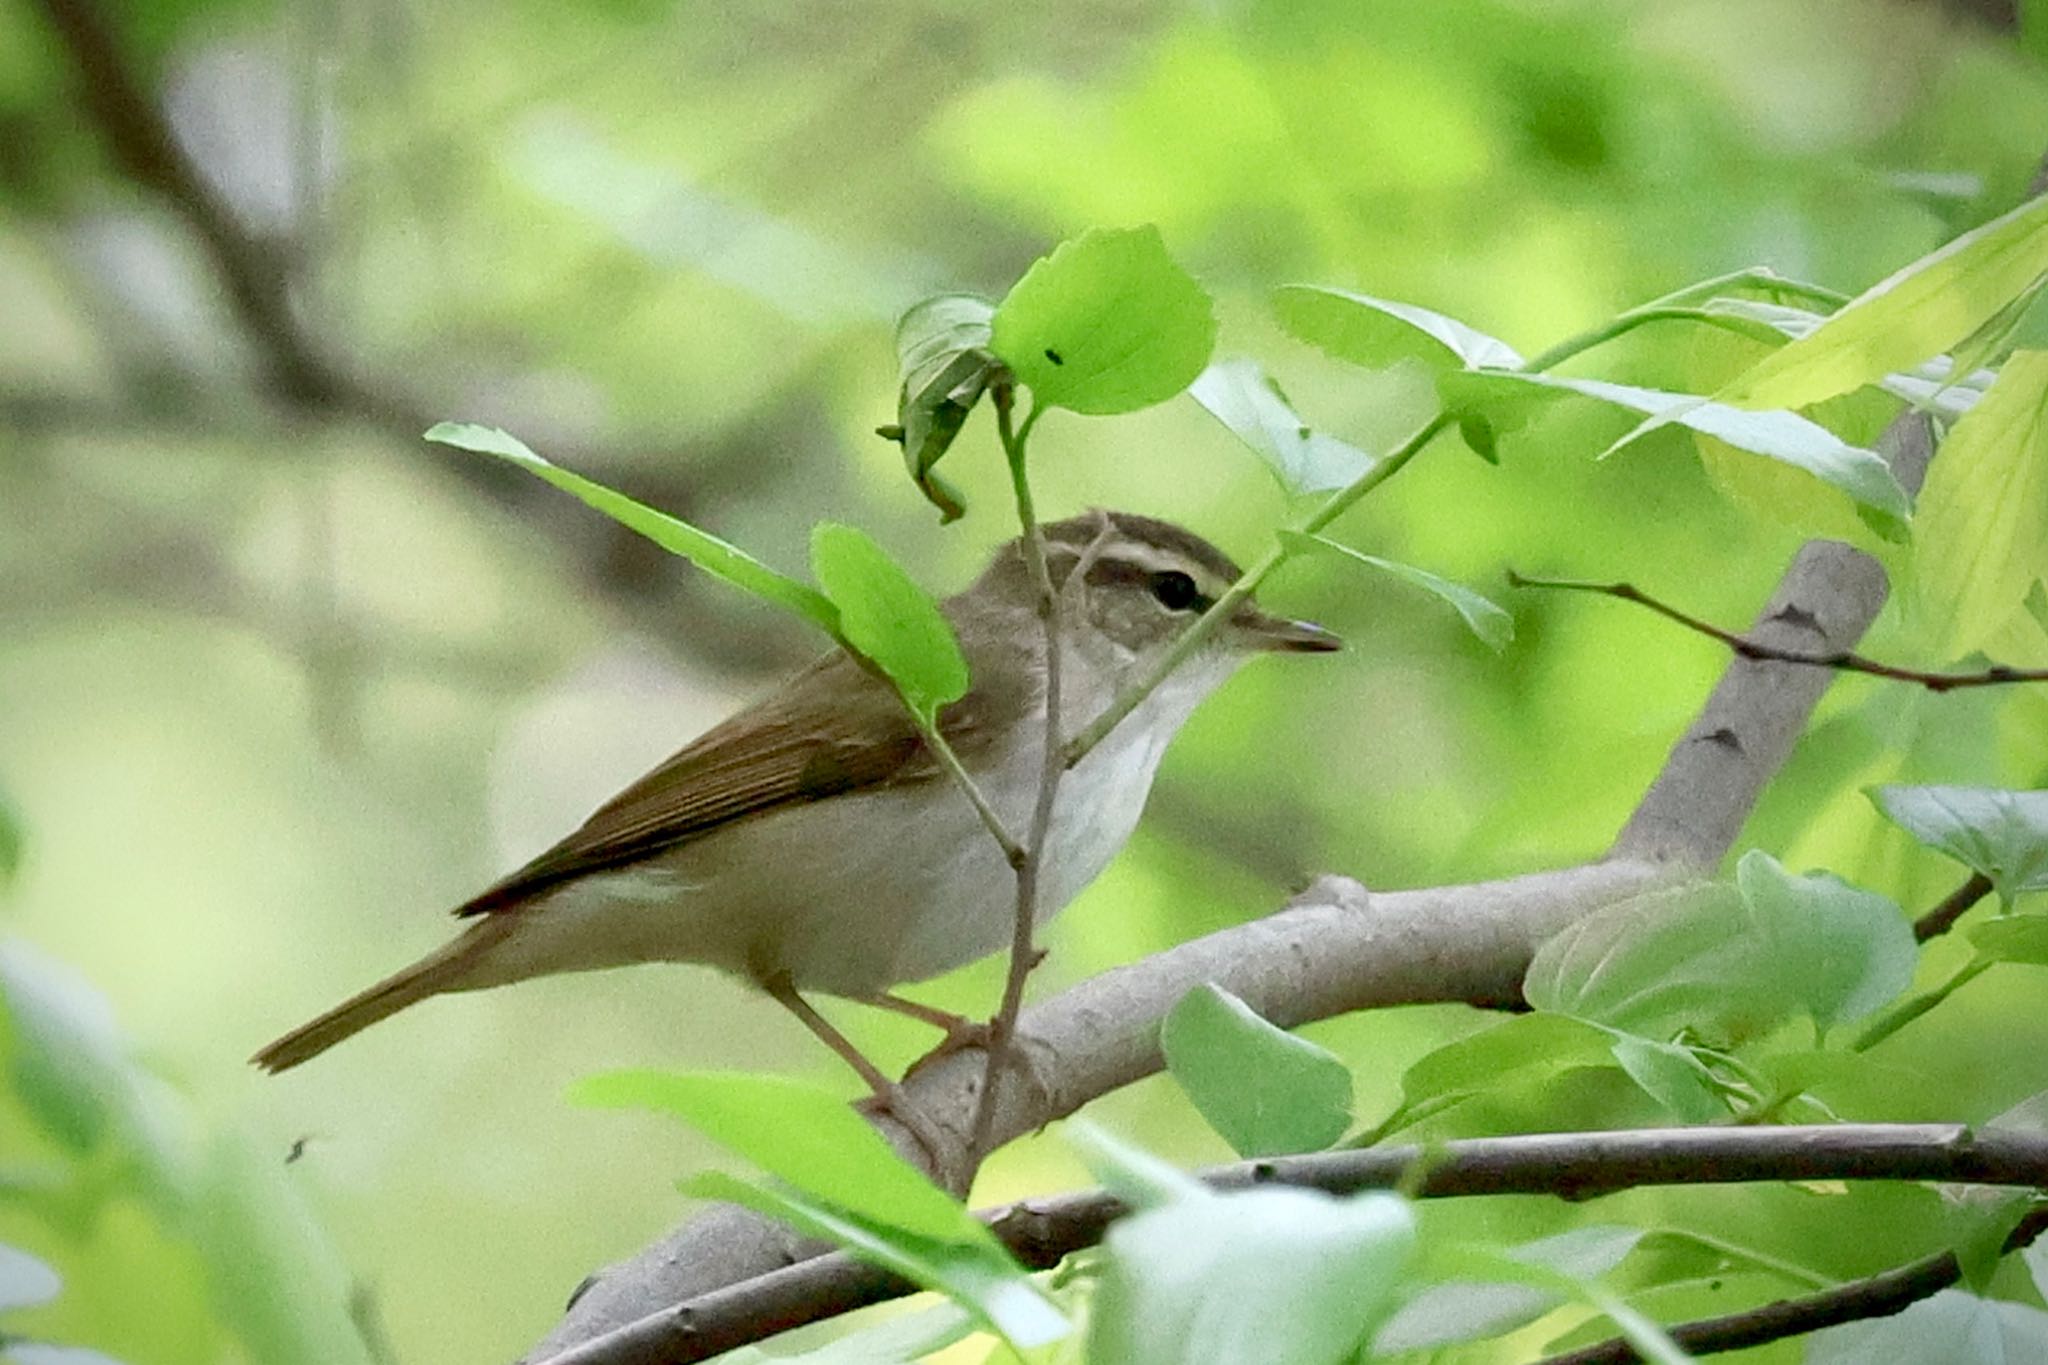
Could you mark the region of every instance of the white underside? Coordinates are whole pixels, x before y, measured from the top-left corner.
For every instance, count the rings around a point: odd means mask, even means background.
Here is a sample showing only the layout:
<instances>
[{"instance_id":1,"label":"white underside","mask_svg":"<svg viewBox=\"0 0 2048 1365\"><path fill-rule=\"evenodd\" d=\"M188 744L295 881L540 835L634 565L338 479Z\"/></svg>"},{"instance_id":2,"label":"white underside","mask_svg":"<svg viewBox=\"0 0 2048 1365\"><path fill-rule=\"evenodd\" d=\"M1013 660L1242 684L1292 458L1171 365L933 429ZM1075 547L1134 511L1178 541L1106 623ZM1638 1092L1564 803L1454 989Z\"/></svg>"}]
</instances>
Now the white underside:
<instances>
[{"instance_id":1,"label":"white underside","mask_svg":"<svg viewBox=\"0 0 2048 1365\"><path fill-rule=\"evenodd\" d=\"M483 987L540 975L653 961L699 962L756 980L785 972L797 988L859 998L942 973L1005 947L1011 941L1015 902L1014 875L963 793L943 779L903 789L839 796L747 819L628 869L583 877L518 912L516 927L483 950L462 987ZM1040 875L1038 920L1050 919L1100 873L1128 839L1138 820L1168 739L1222 676L1216 671L1184 669L1063 778ZM978 783L1015 838L1025 837L1038 786L1043 728L1034 724L1012 745L972 766ZM1080 696L1069 710L1069 728L1093 715L1104 699Z\"/></svg>"}]
</instances>

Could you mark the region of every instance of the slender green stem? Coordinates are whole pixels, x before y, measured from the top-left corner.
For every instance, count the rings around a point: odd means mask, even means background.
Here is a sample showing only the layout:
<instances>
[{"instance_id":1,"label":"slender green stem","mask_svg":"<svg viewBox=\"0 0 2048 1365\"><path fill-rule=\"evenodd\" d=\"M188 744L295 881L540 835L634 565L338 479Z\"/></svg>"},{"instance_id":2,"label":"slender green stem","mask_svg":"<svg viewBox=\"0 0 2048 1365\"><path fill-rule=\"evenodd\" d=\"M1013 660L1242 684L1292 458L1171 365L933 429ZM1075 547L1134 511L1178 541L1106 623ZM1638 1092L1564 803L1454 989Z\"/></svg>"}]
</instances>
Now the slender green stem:
<instances>
[{"instance_id":1,"label":"slender green stem","mask_svg":"<svg viewBox=\"0 0 2048 1365\"><path fill-rule=\"evenodd\" d=\"M912 708L911 714L925 742L973 806L977 814L1013 869L1021 865L1025 857L1025 849L1014 838L979 786L965 769L957 754L935 724Z\"/></svg>"},{"instance_id":2,"label":"slender green stem","mask_svg":"<svg viewBox=\"0 0 2048 1365\"><path fill-rule=\"evenodd\" d=\"M1193 654L1291 552L1277 543L1239 577L1197 620L1189 624L1165 654L1139 678L1124 688L1100 714L1067 742L1063 756L1064 766L1073 767L1172 672ZM1396 473L1455 420L1448 413L1438 413L1352 483L1329 497L1293 528L1309 535L1317 532Z\"/></svg>"},{"instance_id":3,"label":"slender green stem","mask_svg":"<svg viewBox=\"0 0 2048 1365\"><path fill-rule=\"evenodd\" d=\"M1942 984L1909 998L1881 1015L1856 1038L1850 1047L1851 1051L1860 1053L1871 1049L1938 1005L1992 965L1990 959L1976 958L1967 963Z\"/></svg>"},{"instance_id":4,"label":"slender green stem","mask_svg":"<svg viewBox=\"0 0 2048 1365\"><path fill-rule=\"evenodd\" d=\"M1013 1056L1015 1028L1028 976L1041 957L1034 944L1040 870L1051 825L1058 787L1066 769L1061 738L1063 625L1061 595L1052 584L1026 463L1026 441L1042 410L1035 402L1021 423L1012 427L1012 394L1006 386L993 394L1000 438L1009 467L1021 528L1020 547L1035 583L1044 644L1044 740L1038 790L1022 856L1014 860L1016 891L1011 950L1000 1007L991 1019L983 1085L973 1120L968 1151L970 1173L991 1147L999 1090Z\"/></svg>"}]
</instances>

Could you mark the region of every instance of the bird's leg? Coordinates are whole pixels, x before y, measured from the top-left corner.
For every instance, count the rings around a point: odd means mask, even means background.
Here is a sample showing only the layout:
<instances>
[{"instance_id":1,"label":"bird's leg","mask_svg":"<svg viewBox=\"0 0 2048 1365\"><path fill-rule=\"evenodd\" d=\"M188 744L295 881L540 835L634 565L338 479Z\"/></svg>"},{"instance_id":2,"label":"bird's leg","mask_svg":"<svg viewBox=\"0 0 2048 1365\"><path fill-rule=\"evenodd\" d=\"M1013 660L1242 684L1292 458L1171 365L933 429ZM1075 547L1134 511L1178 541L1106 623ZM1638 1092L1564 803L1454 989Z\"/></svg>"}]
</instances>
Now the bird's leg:
<instances>
[{"instance_id":1,"label":"bird's leg","mask_svg":"<svg viewBox=\"0 0 2048 1365\"><path fill-rule=\"evenodd\" d=\"M941 1055L969 1047L986 1047L991 1030L986 1022L917 1002L889 992L883 992L864 998L866 1003L901 1014L940 1029L946 1035L936 1051Z\"/></svg>"},{"instance_id":2,"label":"bird's leg","mask_svg":"<svg viewBox=\"0 0 2048 1365\"><path fill-rule=\"evenodd\" d=\"M945 1165L947 1149L940 1141L923 1114L914 1106L899 1084L887 1076L849 1039L802 998L785 972L759 978L761 988L798 1018L818 1039L848 1063L869 1086L878 1104L900 1122L925 1149L936 1169Z\"/></svg>"}]
</instances>

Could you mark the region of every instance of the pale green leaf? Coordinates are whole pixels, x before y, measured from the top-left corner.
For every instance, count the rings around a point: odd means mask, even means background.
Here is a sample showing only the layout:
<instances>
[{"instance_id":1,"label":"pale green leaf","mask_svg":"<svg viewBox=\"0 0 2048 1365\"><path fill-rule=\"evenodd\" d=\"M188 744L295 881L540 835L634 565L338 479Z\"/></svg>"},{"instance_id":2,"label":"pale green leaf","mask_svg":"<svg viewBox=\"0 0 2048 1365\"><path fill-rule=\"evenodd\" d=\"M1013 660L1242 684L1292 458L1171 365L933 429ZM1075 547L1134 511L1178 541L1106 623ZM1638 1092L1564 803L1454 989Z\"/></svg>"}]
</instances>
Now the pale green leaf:
<instances>
[{"instance_id":1,"label":"pale green leaf","mask_svg":"<svg viewBox=\"0 0 2048 1365\"><path fill-rule=\"evenodd\" d=\"M1274 307L1284 327L1297 338L1314 345L1334 357L1370 369L1384 369L1406 359L1418 360L1432 368L1518 368L1524 359L1509 345L1458 320L1421 307L1324 286L1288 285L1275 290Z\"/></svg>"},{"instance_id":2,"label":"pale green leaf","mask_svg":"<svg viewBox=\"0 0 2048 1365\"><path fill-rule=\"evenodd\" d=\"M1995 918L1970 927L1966 934L1980 958L1992 961L2032 965L2048 965L2048 916L2028 914Z\"/></svg>"},{"instance_id":3,"label":"pale green leaf","mask_svg":"<svg viewBox=\"0 0 2048 1365\"><path fill-rule=\"evenodd\" d=\"M1373 1349L1380 1354L1429 1349L1501 1335L1527 1325L1572 1298L1571 1291L1551 1283L1533 1283L1526 1280L1462 1279L1425 1288L1401 1306L1374 1338ZM1516 1246L1501 1253L1507 1261L1543 1267L1572 1280L1590 1280L1611 1272L1645 1236L1640 1229L1592 1224Z\"/></svg>"},{"instance_id":4,"label":"pale green leaf","mask_svg":"<svg viewBox=\"0 0 2048 1365\"><path fill-rule=\"evenodd\" d=\"M1880 811L1918 840L1988 878L2006 902L2031 891L2048 890L2048 790L2019 790L1939 785L1917 786L1890 785L1869 789L1868 794Z\"/></svg>"},{"instance_id":5,"label":"pale green leaf","mask_svg":"<svg viewBox=\"0 0 2048 1365\"><path fill-rule=\"evenodd\" d=\"M1415 1218L1403 1199L1383 1193L1336 1199L1312 1191L1274 1188L1219 1195L1206 1193L1135 1214L1112 1225L1104 1241L1106 1256L1089 1329L1089 1359L1126 1365L1241 1365L1253 1361L1308 1365L1344 1365L1354 1358L1394 1305L1395 1290L1415 1248Z\"/></svg>"},{"instance_id":6,"label":"pale green leaf","mask_svg":"<svg viewBox=\"0 0 2048 1365\"><path fill-rule=\"evenodd\" d=\"M1319 1150L1341 1138L1349 1123L1353 1081L1343 1062L1320 1046L1273 1026L1235 996L1210 983L1184 994L1161 1024L1160 1042L1169 1070L1204 1118L1243 1157Z\"/></svg>"},{"instance_id":7,"label":"pale green leaf","mask_svg":"<svg viewBox=\"0 0 2048 1365\"><path fill-rule=\"evenodd\" d=\"M672 1114L795 1189L865 1219L936 1241L993 1242L988 1230L958 1203L902 1158L840 1098L817 1086L784 1077L734 1072L669 1073L647 1070L625 1070L589 1077L573 1085L567 1093L573 1102L599 1107L647 1109Z\"/></svg>"},{"instance_id":8,"label":"pale green leaf","mask_svg":"<svg viewBox=\"0 0 2048 1365\"><path fill-rule=\"evenodd\" d=\"M1952 419L1959 417L1978 402L1997 375L1991 370L1968 365L1958 373L1957 362L1949 355L1938 355L1907 370L1888 373L1873 382L1877 387L1915 406ZM1746 324L1744 334L1773 342L1804 337L1827 320L1826 315L1787 305L1749 299L1724 297L1707 300L1701 307L1702 320Z\"/></svg>"},{"instance_id":9,"label":"pale green leaf","mask_svg":"<svg viewBox=\"0 0 2048 1365\"><path fill-rule=\"evenodd\" d=\"M1823 1034L1838 1023L1867 1017L1901 995L1911 984L1918 956L1912 929L1895 903L1880 895L1853 886L1828 873L1791 874L1765 852L1753 849L1738 863L1737 882L1756 931L1756 943L1770 969L1783 972L1788 993L1798 1000Z\"/></svg>"},{"instance_id":10,"label":"pale green leaf","mask_svg":"<svg viewBox=\"0 0 2048 1365\"><path fill-rule=\"evenodd\" d=\"M1428 1102L1479 1093L1525 1074L1540 1076L1601 1061L1609 1051L1609 1033L1583 1021L1562 1014L1537 1012L1515 1016L1433 1050L1411 1065L1402 1076L1403 1105L1412 1108Z\"/></svg>"},{"instance_id":11,"label":"pale green leaf","mask_svg":"<svg viewBox=\"0 0 2048 1365\"><path fill-rule=\"evenodd\" d=\"M40 1259L15 1247L0 1242L0 1313L37 1306L55 1298L61 1289L61 1281L56 1272Z\"/></svg>"},{"instance_id":12,"label":"pale green leaf","mask_svg":"<svg viewBox=\"0 0 2048 1365\"><path fill-rule=\"evenodd\" d=\"M969 684L968 668L951 627L934 600L863 531L842 524L822 523L813 530L811 570L836 610L842 635L847 644L878 666L893 681L917 713L931 721L941 707L965 695Z\"/></svg>"},{"instance_id":13,"label":"pale green leaf","mask_svg":"<svg viewBox=\"0 0 2048 1365\"><path fill-rule=\"evenodd\" d=\"M976 1318L949 1301L920 1310L901 1313L843 1336L821 1347L791 1355L762 1356L776 1365L900 1365L925 1358L958 1342L974 1330ZM721 1365L739 1365L738 1361L721 1358Z\"/></svg>"},{"instance_id":14,"label":"pale green leaf","mask_svg":"<svg viewBox=\"0 0 2048 1365\"><path fill-rule=\"evenodd\" d=\"M952 444L976 403L1001 370L990 348L993 305L975 295L945 294L921 301L906 312L898 322L895 337L900 369L898 425L907 468L916 484L949 522L966 510L956 491L932 469Z\"/></svg>"},{"instance_id":15,"label":"pale green leaf","mask_svg":"<svg viewBox=\"0 0 2048 1365\"><path fill-rule=\"evenodd\" d=\"M1715 395L1722 401L1746 408L1795 408L1880 380L1886 373L1910 368L1971 336L2048 273L2048 197L2038 198L1951 241L1857 296L1812 332L1762 360Z\"/></svg>"},{"instance_id":16,"label":"pale green leaf","mask_svg":"<svg viewBox=\"0 0 2048 1365\"><path fill-rule=\"evenodd\" d=\"M1805 1365L1938 1365L2048 1365L2048 1312L2030 1305L1986 1298L1947 1288L1892 1315L1828 1328L1808 1338Z\"/></svg>"},{"instance_id":17,"label":"pale green leaf","mask_svg":"<svg viewBox=\"0 0 2048 1365\"><path fill-rule=\"evenodd\" d=\"M786 1223L809 1236L837 1242L854 1255L946 1296L1018 1348L1028 1348L1059 1339L1072 1328L1004 1249L991 1238L963 1242L920 1235L890 1221L864 1216L805 1194L753 1184L720 1172L703 1172L680 1183L682 1191L698 1197L737 1204Z\"/></svg>"},{"instance_id":18,"label":"pale green leaf","mask_svg":"<svg viewBox=\"0 0 2048 1365\"><path fill-rule=\"evenodd\" d=\"M815 590L772 569L723 540L594 481L550 463L514 437L498 429L467 423L441 422L425 433L426 440L499 457L530 471L547 482L728 583L806 617L834 635L838 633L837 614L828 600Z\"/></svg>"},{"instance_id":19,"label":"pale green leaf","mask_svg":"<svg viewBox=\"0 0 2048 1365\"><path fill-rule=\"evenodd\" d=\"M1452 606L1476 636L1490 648L1499 651L1512 641L1514 634L1513 618L1490 599L1462 585L1410 565L1367 554L1324 537L1283 530L1278 534L1282 542L1294 550L1317 549L1390 574L1413 586L1433 594Z\"/></svg>"},{"instance_id":20,"label":"pale green leaf","mask_svg":"<svg viewBox=\"0 0 2048 1365\"><path fill-rule=\"evenodd\" d=\"M1036 401L1082 413L1101 415L1132 411L1162 402L1186 389L1210 361L1217 327L1209 295L1170 257L1156 226L1122 230L1096 229L1063 244L1033 265L997 307L992 323L992 350L1031 391Z\"/></svg>"},{"instance_id":21,"label":"pale green leaf","mask_svg":"<svg viewBox=\"0 0 2048 1365\"><path fill-rule=\"evenodd\" d=\"M1302 493L1335 491L1355 481L1375 463L1374 457L1348 443L1309 427L1258 363L1241 357L1211 363L1191 385L1190 396L1263 459L1288 491Z\"/></svg>"},{"instance_id":22,"label":"pale green leaf","mask_svg":"<svg viewBox=\"0 0 2048 1365\"><path fill-rule=\"evenodd\" d=\"M1083 1118L1067 1122L1064 1133L1098 1181L1127 1205L1141 1210L1207 1195L1207 1186L1170 1163L1116 1137Z\"/></svg>"},{"instance_id":23,"label":"pale green leaf","mask_svg":"<svg viewBox=\"0 0 2048 1365\"><path fill-rule=\"evenodd\" d=\"M1601 454L1603 459L1662 426L1676 424L1720 440L1733 447L1799 468L1873 509L1902 520L1910 515L1909 501L1885 461L1875 452L1848 444L1822 426L1790 411L1750 412L1704 398L1600 381L1551 375L1488 371L1439 375L1438 386L1450 410L1487 412L1495 404L1515 405L1550 396L1575 394L1646 415L1645 419Z\"/></svg>"},{"instance_id":24,"label":"pale green leaf","mask_svg":"<svg viewBox=\"0 0 2048 1365\"><path fill-rule=\"evenodd\" d=\"M1936 653L1950 659L1984 647L2022 610L2031 587L2048 572L2048 351L2023 351L2011 356L1984 398L1955 424L1930 467L1918 502L1920 519L1915 533L1914 592L1923 614L1937 636Z\"/></svg>"},{"instance_id":25,"label":"pale green leaf","mask_svg":"<svg viewBox=\"0 0 2048 1365\"><path fill-rule=\"evenodd\" d=\"M1650 1039L1616 1031L1610 1049L1617 1064L1647 1094L1684 1123L1695 1125L1710 1123L1725 1118L1729 1110L1720 1087L1694 1050L1680 1043Z\"/></svg>"}]
</instances>

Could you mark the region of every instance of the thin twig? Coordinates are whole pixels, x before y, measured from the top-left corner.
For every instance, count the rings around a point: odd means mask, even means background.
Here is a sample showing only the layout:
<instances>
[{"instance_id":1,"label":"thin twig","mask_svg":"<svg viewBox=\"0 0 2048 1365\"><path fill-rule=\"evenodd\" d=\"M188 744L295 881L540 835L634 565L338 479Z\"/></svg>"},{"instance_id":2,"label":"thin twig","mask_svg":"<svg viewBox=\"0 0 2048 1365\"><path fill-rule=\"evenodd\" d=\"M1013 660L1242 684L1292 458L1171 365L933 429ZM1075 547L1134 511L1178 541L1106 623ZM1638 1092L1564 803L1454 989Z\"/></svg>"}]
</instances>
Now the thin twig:
<instances>
[{"instance_id":1,"label":"thin twig","mask_svg":"<svg viewBox=\"0 0 2048 1365\"><path fill-rule=\"evenodd\" d=\"M1953 1251L1943 1251L1877 1274L1814 1293L1724 1315L1670 1326L1665 1331L1678 1345L1694 1355L1714 1354L1758 1346L1849 1322L1889 1316L1958 1283L1962 1277L1961 1265ZM1539 1361L1536 1365L1625 1365L1642 1359L1631 1343L1619 1337ZM2024 1216L2004 1242L2002 1254L2031 1245L2048 1227L2048 1209L2035 1209Z\"/></svg>"},{"instance_id":2,"label":"thin twig","mask_svg":"<svg viewBox=\"0 0 2048 1365\"><path fill-rule=\"evenodd\" d=\"M1825 1180L1935 1180L2008 1187L2048 1187L2048 1136L2000 1130L1975 1133L1960 1124L1845 1124L1757 1128L1690 1128L1565 1133L1457 1140L1426 1147L1327 1152L1243 1162L1202 1173L1200 1179L1221 1190L1282 1186L1343 1194L1407 1186L1419 1198L1541 1193L1576 1199L1653 1186ZM918 1291L915 1284L838 1251L703 1294L547 1357L542 1365L650 1365L693 1362L791 1328ZM1017 1203L981 1215L1022 1266L1048 1269L1073 1252L1097 1243L1127 1206L1104 1190L1092 1190Z\"/></svg>"},{"instance_id":3,"label":"thin twig","mask_svg":"<svg viewBox=\"0 0 2048 1365\"><path fill-rule=\"evenodd\" d=\"M980 787L966 770L956 752L933 721L929 721L904 697L904 703L925 742L973 806L984 827L1000 848L1006 860L1013 869L1021 869L1027 858L1027 850L1017 842Z\"/></svg>"},{"instance_id":4,"label":"thin twig","mask_svg":"<svg viewBox=\"0 0 2048 1365\"><path fill-rule=\"evenodd\" d=\"M1915 941L1923 943L1948 932L1957 921L1994 888L1991 879L1980 873L1973 873L1958 889L1917 919L1914 924Z\"/></svg>"},{"instance_id":5,"label":"thin twig","mask_svg":"<svg viewBox=\"0 0 2048 1365\"><path fill-rule=\"evenodd\" d=\"M1573 591L1608 596L1640 605L1667 619L1722 643L1743 659L1795 664L1853 672L1915 684L1937 693L1974 687L2048 681L2048 669L2019 669L1999 664L1975 672L1948 672L1917 670L1883 663L1851 651L1812 652L1772 646L1715 625L1672 606L1625 582L1602 582L1527 576L1510 569L1506 579L1513 587Z\"/></svg>"},{"instance_id":6,"label":"thin twig","mask_svg":"<svg viewBox=\"0 0 2048 1365\"><path fill-rule=\"evenodd\" d=\"M1026 441L1042 409L1034 404L1020 425L1013 425L1014 390L1007 383L998 385L992 394L1002 446L1009 466L1021 529L1020 546L1035 585L1044 649L1044 721L1043 754L1035 803L1021 858L1013 860L1016 890L1011 949L1000 1006L990 1021L982 1091L974 1113L966 1160L966 1181L991 1148L1000 1087L1015 1054L1015 1033L1026 982L1041 956L1034 944L1041 870L1059 784L1067 767L1062 760L1062 668L1063 614L1060 594L1053 586L1026 465Z\"/></svg>"}]
</instances>

